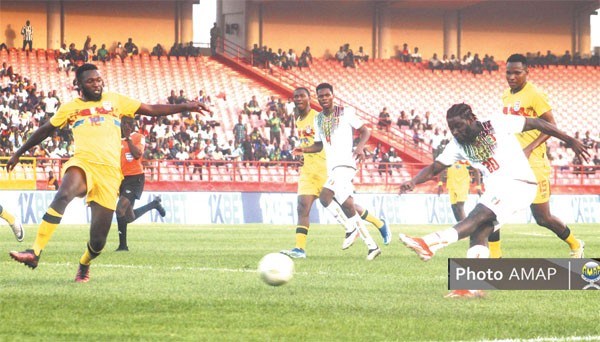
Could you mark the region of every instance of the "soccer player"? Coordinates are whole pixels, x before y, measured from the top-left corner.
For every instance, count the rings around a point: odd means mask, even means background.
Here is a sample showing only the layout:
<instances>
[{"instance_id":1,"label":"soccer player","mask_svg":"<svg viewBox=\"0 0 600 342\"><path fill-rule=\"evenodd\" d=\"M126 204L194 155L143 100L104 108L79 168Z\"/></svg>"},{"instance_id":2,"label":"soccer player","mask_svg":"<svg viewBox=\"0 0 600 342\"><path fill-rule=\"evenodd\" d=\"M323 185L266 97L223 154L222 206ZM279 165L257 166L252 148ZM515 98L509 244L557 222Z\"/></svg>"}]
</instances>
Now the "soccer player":
<instances>
[{"instance_id":1,"label":"soccer player","mask_svg":"<svg viewBox=\"0 0 600 342\"><path fill-rule=\"evenodd\" d=\"M31 249L21 252L12 251L9 256L33 269L37 267L41 253L59 224L67 205L76 197L86 196L86 201L91 210L90 237L85 251L79 261L79 267L75 278L75 282L88 282L90 262L99 255L105 245L117 201L122 175L119 161L121 136L120 126L122 116L133 116L133 113L155 116L169 115L186 111L209 111L207 107L197 102L189 102L172 105L155 104L149 105L116 93L109 92L103 93L104 82L96 66L92 64L84 64L77 69L75 82L80 92L80 97L62 105L54 116L46 123L38 128L32 135L14 154L7 163L9 173L17 164L21 155L47 138L59 127L71 126L76 147L74 155L63 167L64 173L61 184L42 221Z\"/></svg>"},{"instance_id":2,"label":"soccer player","mask_svg":"<svg viewBox=\"0 0 600 342\"><path fill-rule=\"evenodd\" d=\"M303 164L300 171L300 178L298 182L298 188L297 209L298 219L296 229L296 244L294 249L290 250L283 250L280 252L294 258L306 258L306 243L310 222L309 216L311 208L314 202L320 194L327 179L327 169L325 156L325 152L322 150L316 153L305 154ZM315 118L318 113L310 107L310 93L308 89L304 88L298 88L294 91L295 115L295 121L299 137L299 141L302 147L307 147L313 144L315 133ZM379 230L384 240L385 245L389 244L391 240L391 234L385 222L372 215L365 209L361 208L355 203L356 209L363 219L375 225ZM336 201L331 204L337 205ZM345 215L341 212L339 216Z\"/></svg>"},{"instance_id":3,"label":"soccer player","mask_svg":"<svg viewBox=\"0 0 600 342\"><path fill-rule=\"evenodd\" d=\"M545 120L520 116L496 116L486 121L479 121L467 104L455 104L447 112L447 123L454 138L432 164L424 168L411 180L401 184L400 194L412 190L416 185L427 181L458 160L467 160L474 167L480 170L485 180L486 188L479 202L466 218L450 228L432 233L420 238L415 238L400 234L400 240L424 261L431 259L438 250L467 236L471 236L471 245L467 252L467 258L488 258L490 253L487 244L487 237L515 212L528 207L534 199L537 189L536 178L514 133L536 129L565 141L573 150L585 160L589 159L589 154L582 142L566 134ZM451 297L472 297L481 295L481 291L456 290L447 295Z\"/></svg>"},{"instance_id":4,"label":"soccer player","mask_svg":"<svg viewBox=\"0 0 600 342\"><path fill-rule=\"evenodd\" d=\"M444 179L448 192L452 211L457 223L465 218L464 204L467 199L470 188L471 179L470 172L471 168L474 172L476 185L476 191L480 197L482 194L480 179L480 173L475 169L470 167L470 164L466 161L457 161L443 172L442 180L438 184L438 195L440 195L443 189Z\"/></svg>"},{"instance_id":5,"label":"soccer player","mask_svg":"<svg viewBox=\"0 0 600 342\"><path fill-rule=\"evenodd\" d=\"M14 216L4 209L2 205L0 205L0 218L4 219L9 225L11 228L14 234L17 241L22 242L24 238L25 233L21 223Z\"/></svg>"},{"instance_id":6,"label":"soccer player","mask_svg":"<svg viewBox=\"0 0 600 342\"><path fill-rule=\"evenodd\" d=\"M356 162L364 160L364 147L370 135L370 131L356 115L355 110L334 105L334 99L333 86L327 83L320 83L316 89L319 103L323 109L316 117L314 124L315 131L313 145L297 147L293 150L293 155L299 155L315 153L325 150L327 170L327 179L319 196L320 203L338 220L339 202L343 212L348 219L349 224L345 225L346 229L346 236L342 246L343 249L349 248L359 235L368 246L367 260L372 260L382 253L364 226L360 217L357 213L352 195L354 190L352 180L355 175L357 168ZM353 138L352 128L359 130L359 140L354 150L352 146Z\"/></svg>"},{"instance_id":7,"label":"soccer player","mask_svg":"<svg viewBox=\"0 0 600 342\"><path fill-rule=\"evenodd\" d=\"M143 134L135 131L135 119L126 115L121 118L121 131L122 135L121 146L121 159L120 157L121 168L124 178L121 183L119 191L120 195L116 208L116 212L119 237L119 246L115 251L128 251L127 236L127 225L132 222L145 213L155 208L163 218L167 213L162 205L160 197L155 197L153 201L137 209L133 209L136 199L140 199L142 194L145 182L145 175L142 164L142 156L144 152L145 139Z\"/></svg>"},{"instance_id":8,"label":"soccer player","mask_svg":"<svg viewBox=\"0 0 600 342\"><path fill-rule=\"evenodd\" d=\"M530 207L533 216L537 224L550 230L569 245L571 258L583 258L585 242L576 238L567 226L557 217L550 212L550 198L551 194L550 183L551 166L547 155L546 140L550 137L536 129L530 131L518 133L517 137L527 157L536 177L538 185L537 194ZM540 91L531 83L527 81L528 71L528 65L527 58L520 54L513 54L507 59L506 70L506 77L509 87L504 93L502 98L503 104L503 113L507 115L514 115L537 118L555 124L553 113L547 99L547 95ZM501 257L500 234L498 231L489 237L489 244L491 256L497 258Z\"/></svg>"}]
</instances>

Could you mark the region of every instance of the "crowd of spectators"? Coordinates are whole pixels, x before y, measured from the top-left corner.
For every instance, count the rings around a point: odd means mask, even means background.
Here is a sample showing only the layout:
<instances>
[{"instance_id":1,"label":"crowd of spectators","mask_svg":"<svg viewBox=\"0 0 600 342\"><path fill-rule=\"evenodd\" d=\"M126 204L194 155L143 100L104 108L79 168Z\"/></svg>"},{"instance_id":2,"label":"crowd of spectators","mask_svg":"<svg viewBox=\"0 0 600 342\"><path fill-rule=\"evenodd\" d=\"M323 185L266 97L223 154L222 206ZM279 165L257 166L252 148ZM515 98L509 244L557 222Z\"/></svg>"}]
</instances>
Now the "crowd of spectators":
<instances>
[{"instance_id":1,"label":"crowd of spectators","mask_svg":"<svg viewBox=\"0 0 600 342\"><path fill-rule=\"evenodd\" d=\"M369 57L370 56L366 55L362 46L361 45L356 53L350 48L350 44L347 43L341 46L340 46L334 57L336 61L338 61L343 67L350 68L355 68L362 63L368 61Z\"/></svg>"},{"instance_id":2,"label":"crowd of spectators","mask_svg":"<svg viewBox=\"0 0 600 342\"><path fill-rule=\"evenodd\" d=\"M297 142L294 137L293 112L294 105L291 97L285 102L282 98L268 97L262 105L255 95L241 109L237 124L233 127L232 140L224 139L218 114L205 117L190 113L183 113L181 117L169 117L163 120L139 120L140 131L147 136L148 146L144 156L148 159L195 160L199 159L214 160L266 161L293 160L290 152ZM46 94L25 77L14 73L11 67L3 63L0 73L0 77L5 77L0 95L1 130L0 141L0 154L9 156L29 137L34 130L54 115L60 103L55 90ZM438 154L449 140L449 133L433 125L431 113L426 112L421 116L412 109L409 115L403 110L394 121L387 108L383 108L379 116L377 129L389 131L395 121L399 129L408 131L415 145L430 144L434 155ZM64 44L59 57L66 54L68 62L60 67L68 70L79 61L94 60L108 60L112 58L121 58L140 53L130 37L120 53L116 48L117 54L108 52L104 44L98 50L88 37L82 50L77 50L72 43L67 50ZM67 128L56 132L54 136L29 153L37 157L68 158L73 152L71 131ZM592 161L586 165L564 153L564 148L551 155L553 163L564 169L571 167L575 171L591 172L590 165L598 165L598 138L586 133L583 139L595 153ZM170 103L179 103L192 99L214 106L212 97L201 90L196 97L188 98L184 90L180 90L178 96L173 89L166 101ZM374 154L374 159L381 162L394 161L397 156L387 151ZM418 47L406 62L419 62ZM303 53L307 65L312 59L309 47ZM436 61L437 54L429 62L431 67L439 67ZM351 51L349 44L340 47L341 51ZM196 163L195 170L201 172L201 164ZM469 51L463 58L467 62L471 55ZM281 56L281 49L274 55ZM439 61L444 69L446 63ZM476 53L472 60L479 59ZM360 60L368 61L368 56ZM484 60L494 60L486 56ZM347 59L348 53L340 62ZM284 57L280 62L289 60ZM156 50L163 49L157 45ZM164 51L156 51L164 55Z\"/></svg>"},{"instance_id":3,"label":"crowd of spectators","mask_svg":"<svg viewBox=\"0 0 600 342\"><path fill-rule=\"evenodd\" d=\"M551 52L551 50L547 50L545 55L539 51L535 53L531 52L526 53L528 60L531 67L535 67L546 68L551 65L556 66L560 65L567 66L584 66L588 65L597 67L600 66L600 54L594 54L590 56L581 56L578 52L572 55L568 49L562 56L558 56Z\"/></svg>"},{"instance_id":4,"label":"crowd of spectators","mask_svg":"<svg viewBox=\"0 0 600 342\"><path fill-rule=\"evenodd\" d=\"M252 59L252 65L260 68L271 69L272 66L276 66L288 70L294 67L303 68L309 68L313 61L313 57L309 46L306 47L298 57L294 49L290 49L286 52L281 48L277 49L277 52L267 46L259 47L258 44L254 44L251 51Z\"/></svg>"}]
</instances>

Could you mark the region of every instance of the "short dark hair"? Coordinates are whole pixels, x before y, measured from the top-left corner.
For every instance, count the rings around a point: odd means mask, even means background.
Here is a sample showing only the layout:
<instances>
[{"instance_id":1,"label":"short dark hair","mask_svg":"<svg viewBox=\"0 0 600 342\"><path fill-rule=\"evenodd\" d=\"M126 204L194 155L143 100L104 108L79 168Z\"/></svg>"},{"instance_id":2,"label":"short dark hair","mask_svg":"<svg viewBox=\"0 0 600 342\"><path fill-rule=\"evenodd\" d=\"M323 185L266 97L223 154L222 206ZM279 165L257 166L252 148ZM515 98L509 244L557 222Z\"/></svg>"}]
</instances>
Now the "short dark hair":
<instances>
[{"instance_id":1,"label":"short dark hair","mask_svg":"<svg viewBox=\"0 0 600 342\"><path fill-rule=\"evenodd\" d=\"M93 64L87 63L86 63L77 68L76 73L76 79L78 82L82 82L82 76L85 71L94 70L98 70L97 66Z\"/></svg>"},{"instance_id":2,"label":"short dark hair","mask_svg":"<svg viewBox=\"0 0 600 342\"><path fill-rule=\"evenodd\" d=\"M308 96L310 96L310 92L308 88L304 87L297 87L294 91L294 92L297 91L302 91L306 92Z\"/></svg>"},{"instance_id":3,"label":"short dark hair","mask_svg":"<svg viewBox=\"0 0 600 342\"><path fill-rule=\"evenodd\" d=\"M520 54L511 54L507 60L507 63L514 63L518 62L522 63L524 67L527 67L528 65L527 59L524 55Z\"/></svg>"},{"instance_id":4,"label":"short dark hair","mask_svg":"<svg viewBox=\"0 0 600 342\"><path fill-rule=\"evenodd\" d=\"M470 106L464 103L459 103L461 104L455 104L449 109L448 109L446 118L447 120L454 117L460 117L464 119L468 119L470 118L477 119L476 115L472 112L472 110Z\"/></svg>"},{"instance_id":5,"label":"short dark hair","mask_svg":"<svg viewBox=\"0 0 600 342\"><path fill-rule=\"evenodd\" d=\"M333 95L333 93L334 93L332 84L327 83L320 83L316 88L316 92L317 92L322 89L329 89Z\"/></svg>"}]
</instances>

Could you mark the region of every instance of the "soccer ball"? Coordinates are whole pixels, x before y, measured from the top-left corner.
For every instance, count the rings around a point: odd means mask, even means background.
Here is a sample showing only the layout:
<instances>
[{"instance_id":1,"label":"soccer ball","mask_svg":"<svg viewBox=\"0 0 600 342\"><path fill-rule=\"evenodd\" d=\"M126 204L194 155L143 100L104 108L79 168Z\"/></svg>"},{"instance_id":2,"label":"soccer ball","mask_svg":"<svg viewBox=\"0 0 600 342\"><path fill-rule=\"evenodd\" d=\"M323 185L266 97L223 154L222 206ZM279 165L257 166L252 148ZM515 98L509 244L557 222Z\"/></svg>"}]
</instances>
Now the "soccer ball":
<instances>
[{"instance_id":1,"label":"soccer ball","mask_svg":"<svg viewBox=\"0 0 600 342\"><path fill-rule=\"evenodd\" d=\"M271 253L266 255L259 261L258 268L258 272L262 280L266 283L273 286L279 286L287 283L292 279L294 271L294 261L289 257L280 253Z\"/></svg>"}]
</instances>

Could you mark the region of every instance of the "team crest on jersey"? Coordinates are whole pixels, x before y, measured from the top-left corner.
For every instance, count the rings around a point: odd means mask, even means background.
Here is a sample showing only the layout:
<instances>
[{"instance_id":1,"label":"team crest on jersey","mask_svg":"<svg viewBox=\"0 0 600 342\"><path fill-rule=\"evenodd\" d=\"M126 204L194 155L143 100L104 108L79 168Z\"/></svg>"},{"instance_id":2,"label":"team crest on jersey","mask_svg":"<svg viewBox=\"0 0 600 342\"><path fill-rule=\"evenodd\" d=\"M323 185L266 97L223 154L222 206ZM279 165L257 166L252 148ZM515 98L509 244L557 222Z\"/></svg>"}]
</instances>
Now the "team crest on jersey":
<instances>
[{"instance_id":1,"label":"team crest on jersey","mask_svg":"<svg viewBox=\"0 0 600 342\"><path fill-rule=\"evenodd\" d=\"M517 112L519 111L521 107L521 103L520 100L517 100L513 105L513 109L516 113Z\"/></svg>"},{"instance_id":2,"label":"team crest on jersey","mask_svg":"<svg viewBox=\"0 0 600 342\"><path fill-rule=\"evenodd\" d=\"M106 102L102 102L102 106L104 110L108 111L112 111L112 105L110 101L104 101Z\"/></svg>"}]
</instances>

